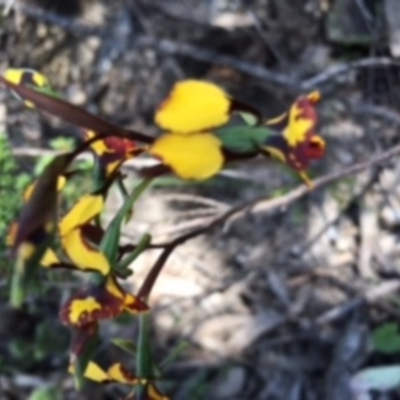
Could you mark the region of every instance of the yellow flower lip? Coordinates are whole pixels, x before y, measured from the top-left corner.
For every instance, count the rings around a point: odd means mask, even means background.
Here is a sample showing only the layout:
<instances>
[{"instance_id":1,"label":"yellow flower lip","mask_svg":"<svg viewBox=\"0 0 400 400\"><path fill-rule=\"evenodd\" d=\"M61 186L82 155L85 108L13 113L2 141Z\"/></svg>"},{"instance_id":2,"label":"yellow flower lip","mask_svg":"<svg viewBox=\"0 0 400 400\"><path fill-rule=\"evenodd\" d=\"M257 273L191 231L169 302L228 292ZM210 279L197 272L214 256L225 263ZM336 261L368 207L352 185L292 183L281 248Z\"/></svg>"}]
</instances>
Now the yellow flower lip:
<instances>
[{"instance_id":1,"label":"yellow flower lip","mask_svg":"<svg viewBox=\"0 0 400 400\"><path fill-rule=\"evenodd\" d=\"M85 324L81 321L86 319L85 317L89 316L93 312L101 310L101 306L94 297L88 297L84 299L78 299L74 300L71 304L69 315L69 320L72 325L83 325Z\"/></svg>"},{"instance_id":2,"label":"yellow flower lip","mask_svg":"<svg viewBox=\"0 0 400 400\"><path fill-rule=\"evenodd\" d=\"M194 180L201 181L210 178L219 172L224 163L224 159L221 148L221 142L215 136L210 133L198 133L187 136L174 133L164 135L157 139L149 151L150 154L162 160L163 164L169 167L174 171L176 175L183 179Z\"/></svg>"},{"instance_id":3,"label":"yellow flower lip","mask_svg":"<svg viewBox=\"0 0 400 400\"><path fill-rule=\"evenodd\" d=\"M225 91L213 83L199 80L185 80L180 82L176 83L169 95L161 104L155 114L155 123L163 129L172 132L183 134L190 134L195 133L224 125L229 119L232 100Z\"/></svg>"}]
</instances>

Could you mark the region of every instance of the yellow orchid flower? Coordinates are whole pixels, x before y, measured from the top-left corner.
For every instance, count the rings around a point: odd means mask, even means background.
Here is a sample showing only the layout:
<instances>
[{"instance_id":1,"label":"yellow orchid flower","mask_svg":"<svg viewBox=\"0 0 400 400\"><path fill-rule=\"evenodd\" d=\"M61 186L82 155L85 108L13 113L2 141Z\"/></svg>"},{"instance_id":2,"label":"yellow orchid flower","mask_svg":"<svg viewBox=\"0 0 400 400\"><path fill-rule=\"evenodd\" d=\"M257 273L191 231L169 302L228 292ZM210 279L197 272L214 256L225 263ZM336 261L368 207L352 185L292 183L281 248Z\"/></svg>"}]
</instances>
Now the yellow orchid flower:
<instances>
[{"instance_id":1,"label":"yellow orchid flower","mask_svg":"<svg viewBox=\"0 0 400 400\"><path fill-rule=\"evenodd\" d=\"M51 88L48 80L45 76L38 72L34 70L25 68L8 68L3 75L6 80L14 84L29 85L38 88ZM24 101L24 104L29 108L35 108L34 104L28 101ZM13 92L16 97L20 99L20 97Z\"/></svg>"}]
</instances>

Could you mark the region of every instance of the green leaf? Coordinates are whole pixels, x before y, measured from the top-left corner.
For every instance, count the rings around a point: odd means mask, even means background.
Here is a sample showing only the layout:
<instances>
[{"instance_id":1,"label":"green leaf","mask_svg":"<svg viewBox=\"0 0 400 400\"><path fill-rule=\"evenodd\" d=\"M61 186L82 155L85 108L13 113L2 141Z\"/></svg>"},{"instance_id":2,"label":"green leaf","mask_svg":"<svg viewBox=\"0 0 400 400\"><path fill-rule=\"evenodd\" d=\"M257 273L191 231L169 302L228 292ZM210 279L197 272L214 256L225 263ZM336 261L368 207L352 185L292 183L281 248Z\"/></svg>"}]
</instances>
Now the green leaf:
<instances>
[{"instance_id":1,"label":"green leaf","mask_svg":"<svg viewBox=\"0 0 400 400\"><path fill-rule=\"evenodd\" d=\"M30 395L29 400L61 400L61 395L57 390L56 388L52 387L46 387L42 388L37 389Z\"/></svg>"},{"instance_id":2,"label":"green leaf","mask_svg":"<svg viewBox=\"0 0 400 400\"><path fill-rule=\"evenodd\" d=\"M126 352L136 357L137 351L136 343L130 340L119 338L117 338L112 340L112 343Z\"/></svg>"},{"instance_id":3,"label":"green leaf","mask_svg":"<svg viewBox=\"0 0 400 400\"><path fill-rule=\"evenodd\" d=\"M255 126L258 121L258 118L253 114L245 112L241 112L239 113L242 118L247 125L251 126Z\"/></svg>"},{"instance_id":4,"label":"green leaf","mask_svg":"<svg viewBox=\"0 0 400 400\"><path fill-rule=\"evenodd\" d=\"M38 92L48 96L60 99L64 98L63 97L62 95L49 86L38 87L36 86L30 86L31 88Z\"/></svg>"},{"instance_id":5,"label":"green leaf","mask_svg":"<svg viewBox=\"0 0 400 400\"><path fill-rule=\"evenodd\" d=\"M121 233L122 225L124 221L125 216L130 212L134 204L147 187L148 187L152 180L152 178L149 178L142 181L133 191L130 197L126 199L124 204L115 216L108 227L102 240L100 244L100 249L105 255L108 259L112 267L115 268L117 262L118 248Z\"/></svg>"},{"instance_id":6,"label":"green leaf","mask_svg":"<svg viewBox=\"0 0 400 400\"><path fill-rule=\"evenodd\" d=\"M168 368L182 353L184 351L189 347L189 343L186 341L182 341L176 345L172 350L168 356L160 363L159 368L162 369Z\"/></svg>"},{"instance_id":7,"label":"green leaf","mask_svg":"<svg viewBox=\"0 0 400 400\"><path fill-rule=\"evenodd\" d=\"M0 184L0 237L4 239L9 226L20 206L22 202L22 187L19 185L21 174L18 174L17 164L5 134L0 132L0 169L1 173ZM5 248L5 244L3 240L0 240L0 256ZM26 175L27 179L31 179Z\"/></svg>"},{"instance_id":8,"label":"green leaf","mask_svg":"<svg viewBox=\"0 0 400 400\"><path fill-rule=\"evenodd\" d=\"M139 317L139 328L137 344L136 369L138 377L141 378L147 379L153 375L153 361L151 351L150 339L149 324L149 314L140 314ZM142 399L144 395L144 386L138 384L136 394L136 399Z\"/></svg>"},{"instance_id":9,"label":"green leaf","mask_svg":"<svg viewBox=\"0 0 400 400\"><path fill-rule=\"evenodd\" d=\"M139 328L137 346L137 359L136 357L137 365L136 365L138 376L141 378L148 378L152 373L153 368L152 367L153 362L152 360L150 343L149 320L149 314L140 314L139 317Z\"/></svg>"},{"instance_id":10,"label":"green leaf","mask_svg":"<svg viewBox=\"0 0 400 400\"><path fill-rule=\"evenodd\" d=\"M238 126L233 127L229 127L221 129L215 132L215 135L223 142L223 148L232 152L240 154L249 154L257 152L259 148L266 140L269 137L275 133L274 131L266 127Z\"/></svg>"},{"instance_id":11,"label":"green leaf","mask_svg":"<svg viewBox=\"0 0 400 400\"><path fill-rule=\"evenodd\" d=\"M58 137L50 140L49 143L50 147L54 149L54 150L63 151L72 151L74 147L75 143L75 139L70 137L64 136L60 136Z\"/></svg>"},{"instance_id":12,"label":"green leaf","mask_svg":"<svg viewBox=\"0 0 400 400\"><path fill-rule=\"evenodd\" d=\"M47 155L40 157L36 163L34 170L34 174L37 176L41 175L45 170L51 163L54 160L55 156L53 155Z\"/></svg>"},{"instance_id":13,"label":"green leaf","mask_svg":"<svg viewBox=\"0 0 400 400\"><path fill-rule=\"evenodd\" d=\"M380 326L374 330L372 337L373 346L376 351L384 353L392 353L400 351L400 335L399 328L397 323L387 323Z\"/></svg>"}]
</instances>

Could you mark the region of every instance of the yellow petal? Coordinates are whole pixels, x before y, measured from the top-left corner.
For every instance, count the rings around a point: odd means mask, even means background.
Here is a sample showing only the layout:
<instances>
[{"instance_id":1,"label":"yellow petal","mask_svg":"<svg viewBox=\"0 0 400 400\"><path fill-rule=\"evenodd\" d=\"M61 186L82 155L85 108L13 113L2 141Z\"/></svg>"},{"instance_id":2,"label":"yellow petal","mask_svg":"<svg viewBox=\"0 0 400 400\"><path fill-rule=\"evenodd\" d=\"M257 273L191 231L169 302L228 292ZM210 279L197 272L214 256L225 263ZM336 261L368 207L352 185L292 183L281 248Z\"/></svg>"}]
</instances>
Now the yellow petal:
<instances>
[{"instance_id":1,"label":"yellow petal","mask_svg":"<svg viewBox=\"0 0 400 400\"><path fill-rule=\"evenodd\" d=\"M279 124L284 121L287 118L288 114L286 113L284 113L276 117L274 117L270 119L265 121L265 123L267 126L271 126Z\"/></svg>"},{"instance_id":2,"label":"yellow petal","mask_svg":"<svg viewBox=\"0 0 400 400\"><path fill-rule=\"evenodd\" d=\"M166 396L163 395L153 384L149 384L147 387L147 393L149 400L170 400L170 398Z\"/></svg>"},{"instance_id":3,"label":"yellow petal","mask_svg":"<svg viewBox=\"0 0 400 400\"><path fill-rule=\"evenodd\" d=\"M122 165L125 160L116 160L118 161L108 163L106 166L106 172L107 176L110 176L118 170Z\"/></svg>"},{"instance_id":4,"label":"yellow petal","mask_svg":"<svg viewBox=\"0 0 400 400\"><path fill-rule=\"evenodd\" d=\"M101 310L101 305L97 302L95 298L90 297L83 299L76 299L71 302L69 313L69 321L73 326L79 323L81 319L85 314L89 314L97 310Z\"/></svg>"},{"instance_id":5,"label":"yellow petal","mask_svg":"<svg viewBox=\"0 0 400 400\"><path fill-rule=\"evenodd\" d=\"M195 80L187 80L176 83L168 97L164 101L158 109L155 115L155 122L162 128L169 131L181 133L193 133L206 130L223 125L228 121L231 100L226 92L213 83Z\"/></svg>"},{"instance_id":6,"label":"yellow petal","mask_svg":"<svg viewBox=\"0 0 400 400\"><path fill-rule=\"evenodd\" d=\"M85 377L86 378L99 383L106 382L109 380L107 373L96 363L92 361L90 361L87 367L84 375ZM72 374L76 373L75 372L75 365L71 364L69 367L68 372Z\"/></svg>"},{"instance_id":7,"label":"yellow petal","mask_svg":"<svg viewBox=\"0 0 400 400\"><path fill-rule=\"evenodd\" d=\"M308 188L308 189L312 190L314 188L314 184L313 183L306 172L305 171L301 171L300 170L299 175L304 182Z\"/></svg>"},{"instance_id":8,"label":"yellow petal","mask_svg":"<svg viewBox=\"0 0 400 400\"><path fill-rule=\"evenodd\" d=\"M66 253L74 265L83 270L92 270L97 271L104 275L108 274L110 270L110 265L105 255L85 242L81 230L78 228L70 231L65 235L61 237L61 242Z\"/></svg>"},{"instance_id":9,"label":"yellow petal","mask_svg":"<svg viewBox=\"0 0 400 400\"><path fill-rule=\"evenodd\" d=\"M124 310L131 314L137 314L146 312L149 310L149 306L143 301L139 298L129 293L126 293L124 301Z\"/></svg>"},{"instance_id":10,"label":"yellow petal","mask_svg":"<svg viewBox=\"0 0 400 400\"><path fill-rule=\"evenodd\" d=\"M314 125L314 121L306 118L302 118L302 110L295 105L290 109L289 123L288 127L284 130L284 136L287 140L289 146L295 147L297 144L302 143L305 139L307 133Z\"/></svg>"},{"instance_id":11,"label":"yellow petal","mask_svg":"<svg viewBox=\"0 0 400 400\"><path fill-rule=\"evenodd\" d=\"M157 139L150 149L149 153L162 160L163 163L168 166L182 179L201 180L207 179L218 173L223 166L224 161L221 149L221 143L214 135L207 133L199 133L188 136L174 134L166 134Z\"/></svg>"},{"instance_id":12,"label":"yellow petal","mask_svg":"<svg viewBox=\"0 0 400 400\"><path fill-rule=\"evenodd\" d=\"M279 149L271 146L264 146L263 149L269 155L275 158L284 163L286 163L286 157L284 153Z\"/></svg>"},{"instance_id":13,"label":"yellow petal","mask_svg":"<svg viewBox=\"0 0 400 400\"><path fill-rule=\"evenodd\" d=\"M86 195L80 199L76 205L66 214L60 223L59 228L61 237L63 236L73 229L79 226L88 222L101 213L104 207L104 198L100 195Z\"/></svg>"},{"instance_id":14,"label":"yellow petal","mask_svg":"<svg viewBox=\"0 0 400 400\"><path fill-rule=\"evenodd\" d=\"M107 152L108 152L108 150L105 144L104 140L98 140L94 142L90 145L90 146L95 153L99 156ZM96 134L95 132L90 130L86 130L85 134L86 132L87 139L90 139L96 136Z\"/></svg>"},{"instance_id":15,"label":"yellow petal","mask_svg":"<svg viewBox=\"0 0 400 400\"><path fill-rule=\"evenodd\" d=\"M316 90L317 91L310 92L307 96L308 100L309 100L314 103L316 103L320 101L322 97L320 92Z\"/></svg>"},{"instance_id":16,"label":"yellow petal","mask_svg":"<svg viewBox=\"0 0 400 400\"><path fill-rule=\"evenodd\" d=\"M121 363L115 363L108 369L107 374L108 372L109 379L115 382L129 384L134 384L137 382L137 378L123 367Z\"/></svg>"},{"instance_id":17,"label":"yellow petal","mask_svg":"<svg viewBox=\"0 0 400 400\"><path fill-rule=\"evenodd\" d=\"M303 143L308 140L310 134L317 124L317 115L315 107L315 103L319 101L320 97L319 92L313 92L306 96L300 96L293 104L290 109L288 125L283 134L290 146L294 147L299 144Z\"/></svg>"},{"instance_id":18,"label":"yellow petal","mask_svg":"<svg viewBox=\"0 0 400 400\"><path fill-rule=\"evenodd\" d=\"M117 282L115 276L111 275L107 277L106 284L106 291L111 294L115 297L120 299L124 299L125 298L125 294Z\"/></svg>"},{"instance_id":19,"label":"yellow petal","mask_svg":"<svg viewBox=\"0 0 400 400\"><path fill-rule=\"evenodd\" d=\"M40 263L43 267L51 267L52 265L60 263L60 260L52 249L48 248L45 253Z\"/></svg>"},{"instance_id":20,"label":"yellow petal","mask_svg":"<svg viewBox=\"0 0 400 400\"><path fill-rule=\"evenodd\" d=\"M108 376L106 372L97 364L91 361L88 365L84 375L86 378L97 382L104 382L108 380Z\"/></svg>"}]
</instances>

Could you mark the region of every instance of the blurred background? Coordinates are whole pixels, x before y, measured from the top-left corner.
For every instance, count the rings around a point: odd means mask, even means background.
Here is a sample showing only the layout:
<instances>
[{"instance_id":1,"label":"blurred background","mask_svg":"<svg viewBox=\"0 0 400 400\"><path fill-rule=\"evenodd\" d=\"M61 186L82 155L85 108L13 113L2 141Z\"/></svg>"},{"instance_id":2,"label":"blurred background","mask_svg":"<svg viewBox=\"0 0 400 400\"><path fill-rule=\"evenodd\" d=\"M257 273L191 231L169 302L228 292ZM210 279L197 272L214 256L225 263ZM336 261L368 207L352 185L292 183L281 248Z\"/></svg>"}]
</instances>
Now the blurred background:
<instances>
[{"instance_id":1,"label":"blurred background","mask_svg":"<svg viewBox=\"0 0 400 400\"><path fill-rule=\"evenodd\" d=\"M242 213L176 249L152 293L152 332L156 358L160 361L177 346L186 346L178 359L165 371L164 389L173 399L302 400L400 399L400 289L400 163L398 157L316 190L287 207L259 207ZM196 78L214 81L242 100L258 107L268 118L283 112L301 94L318 88L324 95L318 108L320 119L318 132L327 140L327 156L312 166L311 175L315 177L336 172L387 151L400 142L400 1L392 0L107 0L0 1L1 8L11 7L9 13L0 17L0 69L23 66L41 71L68 100L118 124L155 135L160 134L153 123L153 111L178 79ZM72 377L67 374L69 333L58 320L58 308L82 283L81 277L61 272L43 275L41 288L18 314L7 306L7 270L9 263L4 242L6 228L17 213L23 188L37 175L55 152L72 148L80 134L79 129L39 112L30 111L3 89L0 96L0 400L115 399L124 394L124 388L95 386L80 394L74 393ZM301 183L291 171L274 161L258 159L231 167L211 181L200 184L183 183L173 178L161 178L136 206L134 217L124 231L124 242L132 243L149 230L158 242L182 234L233 208L255 199L277 199ZM111 337L135 338L136 324L125 318L104 325L100 357L111 360L124 357L128 365L133 361L107 340ZM90 188L90 173L77 176L67 188L63 205L65 209ZM127 284L134 291L158 254L150 250L131 266L136 272ZM110 218L121 203L118 193L110 193L106 219ZM138 182L134 162L125 167L129 187ZM89 171L93 163L88 156L79 162Z\"/></svg>"}]
</instances>

